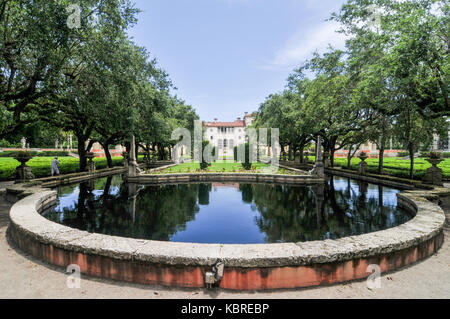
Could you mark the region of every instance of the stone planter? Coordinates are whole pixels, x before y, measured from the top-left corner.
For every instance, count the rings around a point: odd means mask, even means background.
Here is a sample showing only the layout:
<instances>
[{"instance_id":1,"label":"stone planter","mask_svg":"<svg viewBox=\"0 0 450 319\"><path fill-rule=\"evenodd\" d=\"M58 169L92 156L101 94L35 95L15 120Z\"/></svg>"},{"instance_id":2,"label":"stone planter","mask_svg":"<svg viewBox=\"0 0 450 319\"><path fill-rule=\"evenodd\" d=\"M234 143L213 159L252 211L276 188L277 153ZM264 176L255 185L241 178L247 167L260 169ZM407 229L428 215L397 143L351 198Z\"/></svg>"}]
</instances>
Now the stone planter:
<instances>
[{"instance_id":1,"label":"stone planter","mask_svg":"<svg viewBox=\"0 0 450 319\"><path fill-rule=\"evenodd\" d=\"M88 172L92 173L96 171L95 162L93 160L95 157L94 153L90 152L86 154L86 157L88 160L87 166Z\"/></svg>"},{"instance_id":2,"label":"stone planter","mask_svg":"<svg viewBox=\"0 0 450 319\"><path fill-rule=\"evenodd\" d=\"M364 175L367 174L368 169L368 165L365 161L368 157L366 153L361 153L358 157L360 158L361 162L359 164L359 173L360 175Z\"/></svg>"},{"instance_id":3,"label":"stone planter","mask_svg":"<svg viewBox=\"0 0 450 319\"><path fill-rule=\"evenodd\" d=\"M15 159L21 163L21 165L20 166L16 168L16 175L15 180L16 178L16 183L19 183L29 181L35 178L34 174L32 172L31 167L27 166L26 163L33 158L31 155L24 155L20 156L20 155L14 158Z\"/></svg>"},{"instance_id":4,"label":"stone planter","mask_svg":"<svg viewBox=\"0 0 450 319\"><path fill-rule=\"evenodd\" d=\"M422 181L426 184L434 185L439 186L443 186L442 175L442 169L438 168L437 165L441 163L444 159L436 158L430 158L425 160L433 165L432 166L431 168L427 169L426 173Z\"/></svg>"}]
</instances>

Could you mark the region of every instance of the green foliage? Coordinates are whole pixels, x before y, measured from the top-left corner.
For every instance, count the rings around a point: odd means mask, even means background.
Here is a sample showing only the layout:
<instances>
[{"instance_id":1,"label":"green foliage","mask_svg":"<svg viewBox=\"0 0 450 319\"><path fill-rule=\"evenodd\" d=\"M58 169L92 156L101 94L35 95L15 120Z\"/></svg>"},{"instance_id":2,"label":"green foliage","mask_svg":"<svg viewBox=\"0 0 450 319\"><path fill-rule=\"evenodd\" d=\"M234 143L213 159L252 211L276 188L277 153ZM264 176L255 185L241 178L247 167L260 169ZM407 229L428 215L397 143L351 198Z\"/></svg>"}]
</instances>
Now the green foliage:
<instances>
[{"instance_id":1,"label":"green foliage","mask_svg":"<svg viewBox=\"0 0 450 319\"><path fill-rule=\"evenodd\" d=\"M202 170L206 170L210 165L211 167L211 163L209 163L206 161L204 156L203 156L202 157L202 162L200 164L200 169ZM210 145L209 141L202 141L202 152L209 146L207 145ZM211 156L214 156L214 149L212 149L211 154ZM202 155L204 154L202 153Z\"/></svg>"},{"instance_id":2,"label":"green foliage","mask_svg":"<svg viewBox=\"0 0 450 319\"><path fill-rule=\"evenodd\" d=\"M242 152L243 154L244 152L245 156L243 163L242 161L242 167L246 170L248 171L252 169L252 167L253 163L250 160L250 147L249 143L245 143L234 147L234 157L237 161L239 159L238 154Z\"/></svg>"}]
</instances>

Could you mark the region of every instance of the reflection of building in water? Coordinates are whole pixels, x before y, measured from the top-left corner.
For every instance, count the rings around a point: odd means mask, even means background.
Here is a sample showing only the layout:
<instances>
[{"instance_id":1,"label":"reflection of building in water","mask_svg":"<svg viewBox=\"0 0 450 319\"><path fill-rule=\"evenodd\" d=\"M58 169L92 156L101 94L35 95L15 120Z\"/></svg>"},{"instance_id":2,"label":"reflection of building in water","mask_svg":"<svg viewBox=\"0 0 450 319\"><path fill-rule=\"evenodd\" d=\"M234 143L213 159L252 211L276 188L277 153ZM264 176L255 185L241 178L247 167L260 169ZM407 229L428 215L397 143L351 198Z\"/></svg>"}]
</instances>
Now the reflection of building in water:
<instances>
[{"instance_id":1,"label":"reflection of building in water","mask_svg":"<svg viewBox=\"0 0 450 319\"><path fill-rule=\"evenodd\" d=\"M214 190L217 190L217 188L232 188L239 189L239 183L219 183L215 182L217 183L212 183L212 188L213 186Z\"/></svg>"}]
</instances>

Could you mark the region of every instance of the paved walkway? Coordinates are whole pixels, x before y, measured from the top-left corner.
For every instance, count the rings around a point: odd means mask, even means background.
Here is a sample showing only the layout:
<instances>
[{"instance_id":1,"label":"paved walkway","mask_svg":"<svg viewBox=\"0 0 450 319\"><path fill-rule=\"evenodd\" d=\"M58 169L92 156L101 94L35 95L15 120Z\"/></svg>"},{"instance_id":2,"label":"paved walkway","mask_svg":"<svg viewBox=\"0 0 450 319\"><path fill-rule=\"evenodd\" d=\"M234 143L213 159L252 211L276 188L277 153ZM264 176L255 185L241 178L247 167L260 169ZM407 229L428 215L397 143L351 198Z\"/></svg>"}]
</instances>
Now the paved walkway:
<instances>
[{"instance_id":1,"label":"paved walkway","mask_svg":"<svg viewBox=\"0 0 450 319\"><path fill-rule=\"evenodd\" d=\"M0 199L0 298L148 298L196 299L201 298L229 298L233 299L246 298L252 299L263 298L299 299L306 298L386 298L390 299L401 298L450 298L450 233L450 198L446 198L443 204L447 217L447 223L445 231L446 240L441 250L433 256L417 264L396 272L384 275L381 280L382 288L373 290L368 289L366 282L356 282L326 287L307 289L250 293L241 293L216 290L207 290L169 289L161 287L146 286L82 277L81 289L68 289L66 283L67 277L61 269L46 265L26 255L12 247L7 242L5 236L10 205Z\"/></svg>"}]
</instances>

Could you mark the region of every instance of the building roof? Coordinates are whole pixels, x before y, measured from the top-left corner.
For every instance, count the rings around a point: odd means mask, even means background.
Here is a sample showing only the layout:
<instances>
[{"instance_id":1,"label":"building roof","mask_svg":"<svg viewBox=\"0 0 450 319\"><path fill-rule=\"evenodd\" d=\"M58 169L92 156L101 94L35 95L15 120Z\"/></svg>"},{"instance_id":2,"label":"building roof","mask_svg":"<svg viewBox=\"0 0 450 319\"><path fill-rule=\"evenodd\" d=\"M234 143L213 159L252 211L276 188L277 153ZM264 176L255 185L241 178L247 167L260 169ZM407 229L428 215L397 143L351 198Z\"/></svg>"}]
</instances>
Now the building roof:
<instances>
[{"instance_id":1,"label":"building roof","mask_svg":"<svg viewBox=\"0 0 450 319\"><path fill-rule=\"evenodd\" d=\"M232 122L205 122L204 125L206 127L243 127L241 128L245 127L245 121L239 120Z\"/></svg>"}]
</instances>

